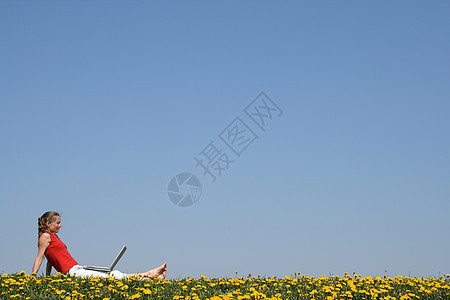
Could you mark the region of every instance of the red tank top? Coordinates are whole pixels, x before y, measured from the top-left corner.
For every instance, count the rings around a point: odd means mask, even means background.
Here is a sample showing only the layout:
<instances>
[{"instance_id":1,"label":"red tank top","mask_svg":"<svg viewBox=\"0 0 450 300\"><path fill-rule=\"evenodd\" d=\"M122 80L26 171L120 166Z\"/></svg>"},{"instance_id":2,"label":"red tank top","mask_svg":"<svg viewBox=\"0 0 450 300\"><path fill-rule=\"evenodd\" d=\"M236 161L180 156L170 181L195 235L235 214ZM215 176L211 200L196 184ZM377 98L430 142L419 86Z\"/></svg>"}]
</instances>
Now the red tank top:
<instances>
[{"instance_id":1,"label":"red tank top","mask_svg":"<svg viewBox=\"0 0 450 300\"><path fill-rule=\"evenodd\" d=\"M69 253L66 246L59 238L56 234L52 233L50 234L51 238L50 243L45 253L45 256L50 264L59 272L65 274L69 269L78 264L72 257Z\"/></svg>"}]
</instances>

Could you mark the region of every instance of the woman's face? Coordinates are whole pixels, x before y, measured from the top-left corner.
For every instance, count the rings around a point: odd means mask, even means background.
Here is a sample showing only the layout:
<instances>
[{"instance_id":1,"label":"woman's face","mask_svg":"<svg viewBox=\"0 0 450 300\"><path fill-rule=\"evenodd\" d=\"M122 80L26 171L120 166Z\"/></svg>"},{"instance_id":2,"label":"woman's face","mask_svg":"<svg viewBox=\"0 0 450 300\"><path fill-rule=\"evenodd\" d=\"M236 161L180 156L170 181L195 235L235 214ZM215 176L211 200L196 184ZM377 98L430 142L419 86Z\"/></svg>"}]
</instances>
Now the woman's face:
<instances>
[{"instance_id":1,"label":"woman's face","mask_svg":"<svg viewBox=\"0 0 450 300\"><path fill-rule=\"evenodd\" d=\"M61 224L61 220L60 216L56 216L56 219L52 222L51 223L47 222L47 225L51 233L55 233L59 232L59 228L60 229L62 225Z\"/></svg>"}]
</instances>

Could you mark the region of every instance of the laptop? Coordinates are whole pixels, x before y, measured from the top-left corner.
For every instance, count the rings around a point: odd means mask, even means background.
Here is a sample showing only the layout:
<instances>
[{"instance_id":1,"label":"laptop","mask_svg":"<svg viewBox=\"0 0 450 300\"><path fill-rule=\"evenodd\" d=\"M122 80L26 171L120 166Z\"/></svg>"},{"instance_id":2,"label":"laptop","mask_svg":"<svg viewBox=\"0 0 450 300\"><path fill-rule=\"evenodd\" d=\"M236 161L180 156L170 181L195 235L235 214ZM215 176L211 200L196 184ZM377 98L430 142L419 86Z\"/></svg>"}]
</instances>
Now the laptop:
<instances>
[{"instance_id":1,"label":"laptop","mask_svg":"<svg viewBox=\"0 0 450 300\"><path fill-rule=\"evenodd\" d=\"M127 249L128 248L124 245L119 253L114 260L110 266L110 267L89 266L86 265L82 267L85 269L103 272L111 272L114 268L118 262L121 258L124 253Z\"/></svg>"}]
</instances>

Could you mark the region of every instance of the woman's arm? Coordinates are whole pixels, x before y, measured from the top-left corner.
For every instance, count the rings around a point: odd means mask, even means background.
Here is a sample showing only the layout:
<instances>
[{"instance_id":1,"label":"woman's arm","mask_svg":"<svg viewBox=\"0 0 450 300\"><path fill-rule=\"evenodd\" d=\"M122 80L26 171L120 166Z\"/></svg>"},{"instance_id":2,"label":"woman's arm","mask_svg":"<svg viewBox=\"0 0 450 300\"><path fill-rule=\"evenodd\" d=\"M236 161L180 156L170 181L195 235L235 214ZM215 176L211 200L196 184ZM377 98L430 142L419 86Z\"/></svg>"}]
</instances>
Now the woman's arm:
<instances>
[{"instance_id":1,"label":"woman's arm","mask_svg":"<svg viewBox=\"0 0 450 300\"><path fill-rule=\"evenodd\" d=\"M46 276L50 276L52 268L52 266L47 260L46 272Z\"/></svg>"},{"instance_id":2,"label":"woman's arm","mask_svg":"<svg viewBox=\"0 0 450 300\"><path fill-rule=\"evenodd\" d=\"M38 247L38 252L37 256L33 265L32 273L36 273L38 272L43 260L44 255L50 243L50 235L47 233L42 233L41 237L39 238Z\"/></svg>"}]
</instances>

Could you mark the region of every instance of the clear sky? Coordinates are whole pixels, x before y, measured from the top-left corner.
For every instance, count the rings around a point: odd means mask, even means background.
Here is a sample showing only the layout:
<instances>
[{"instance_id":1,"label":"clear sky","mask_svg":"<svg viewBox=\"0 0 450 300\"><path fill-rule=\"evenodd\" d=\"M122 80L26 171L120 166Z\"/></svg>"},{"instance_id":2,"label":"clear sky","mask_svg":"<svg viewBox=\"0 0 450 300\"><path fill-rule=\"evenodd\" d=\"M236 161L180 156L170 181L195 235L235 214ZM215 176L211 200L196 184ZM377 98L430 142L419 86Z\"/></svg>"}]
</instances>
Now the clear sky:
<instances>
[{"instance_id":1,"label":"clear sky","mask_svg":"<svg viewBox=\"0 0 450 300\"><path fill-rule=\"evenodd\" d=\"M450 272L450 134L450 3L446 1L95 1L61 2L47 1L1 1L0 6L0 228L0 273L30 272L37 253L37 218L50 209L62 214L62 228L59 235L79 264L108 265L124 243L129 248L116 268L125 272L143 271L168 261L168 278L248 275L283 276L299 272L311 276L344 274L434 276ZM202 185L201 197L191 207L180 207L169 201L168 184L179 173L193 174ZM271 110L263 131L244 111L263 91L280 110ZM210 155L213 144L220 152L215 163L231 161L214 182L194 160ZM247 147L238 155L224 141L245 124L245 135L235 135L234 146ZM184 196L190 191L185 183L178 192Z\"/></svg>"}]
</instances>

